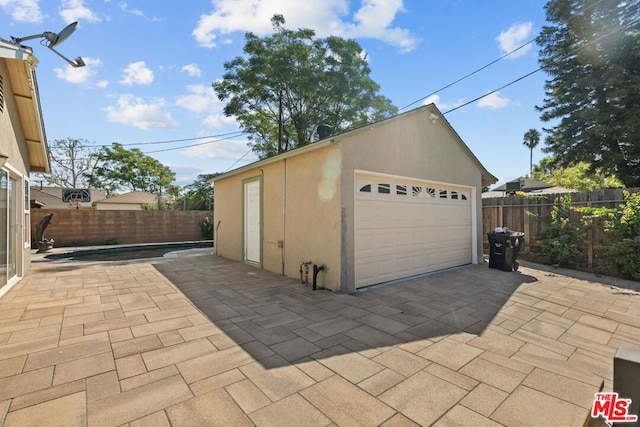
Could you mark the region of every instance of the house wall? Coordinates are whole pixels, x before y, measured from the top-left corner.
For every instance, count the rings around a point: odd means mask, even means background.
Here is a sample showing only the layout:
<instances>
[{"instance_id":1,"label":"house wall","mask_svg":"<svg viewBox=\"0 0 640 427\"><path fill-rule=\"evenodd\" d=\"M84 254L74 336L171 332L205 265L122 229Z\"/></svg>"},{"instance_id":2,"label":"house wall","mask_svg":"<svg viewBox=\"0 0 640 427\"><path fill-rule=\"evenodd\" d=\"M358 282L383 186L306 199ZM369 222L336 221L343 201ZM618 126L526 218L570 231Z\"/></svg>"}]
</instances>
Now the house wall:
<instances>
[{"instance_id":1,"label":"house wall","mask_svg":"<svg viewBox=\"0 0 640 427\"><path fill-rule=\"evenodd\" d=\"M29 228L29 206L24 204L24 198L25 184L28 180L30 169L28 161L29 156L17 108L7 67L5 61L0 59L0 70L3 80L4 110L0 115L0 151L9 157L2 171L9 174L18 181L18 193L13 201L17 206L16 218L18 223L15 229L15 237L19 243L16 255L17 269L17 277L21 277L29 270L31 258ZM7 286L3 286L6 278L2 277L0 281L0 296L13 284L11 278ZM0 238L7 239L5 228L7 224L3 222ZM6 264L6 253L0 253L1 260L0 264ZM1 208L6 209L7 201L3 199Z\"/></svg>"},{"instance_id":2,"label":"house wall","mask_svg":"<svg viewBox=\"0 0 640 427\"><path fill-rule=\"evenodd\" d=\"M476 188L475 196L477 229L477 244L476 248L478 259L482 259L482 212L481 191L482 173L480 168L467 151L458 141L457 136L444 118L440 117L433 124L429 117L433 110L424 108L371 126L366 130L352 134L344 143L339 144L342 150L342 167L341 186L343 190L341 202L344 208L346 231L346 266L342 280L345 292L352 292L355 288L354 263L354 170L362 170L470 186Z\"/></svg>"},{"instance_id":3,"label":"house wall","mask_svg":"<svg viewBox=\"0 0 640 427\"><path fill-rule=\"evenodd\" d=\"M338 290L340 278L340 202L339 175L340 150L336 147L331 146L312 151L303 156L296 156L278 161L215 181L216 204L214 210L214 236L218 255L243 261L243 181L258 178L262 181L262 268L291 277L300 278L300 263L306 261L325 266L325 270L318 277L318 286ZM311 270L308 281L312 281Z\"/></svg>"}]
</instances>

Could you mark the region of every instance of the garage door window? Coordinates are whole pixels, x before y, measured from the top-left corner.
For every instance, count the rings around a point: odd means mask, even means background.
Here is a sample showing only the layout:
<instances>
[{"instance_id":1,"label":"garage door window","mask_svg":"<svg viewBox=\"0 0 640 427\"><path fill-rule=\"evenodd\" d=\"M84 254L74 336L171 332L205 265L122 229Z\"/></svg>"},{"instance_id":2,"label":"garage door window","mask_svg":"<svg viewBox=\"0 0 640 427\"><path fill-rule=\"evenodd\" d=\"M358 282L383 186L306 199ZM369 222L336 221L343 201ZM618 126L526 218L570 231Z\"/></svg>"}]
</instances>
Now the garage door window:
<instances>
[{"instance_id":1,"label":"garage door window","mask_svg":"<svg viewBox=\"0 0 640 427\"><path fill-rule=\"evenodd\" d=\"M378 193L381 194L390 194L390 184L386 183L381 183L379 184L378 185Z\"/></svg>"},{"instance_id":2,"label":"garage door window","mask_svg":"<svg viewBox=\"0 0 640 427\"><path fill-rule=\"evenodd\" d=\"M367 184L363 186L359 189L360 192L369 193L371 192L371 184Z\"/></svg>"}]
</instances>

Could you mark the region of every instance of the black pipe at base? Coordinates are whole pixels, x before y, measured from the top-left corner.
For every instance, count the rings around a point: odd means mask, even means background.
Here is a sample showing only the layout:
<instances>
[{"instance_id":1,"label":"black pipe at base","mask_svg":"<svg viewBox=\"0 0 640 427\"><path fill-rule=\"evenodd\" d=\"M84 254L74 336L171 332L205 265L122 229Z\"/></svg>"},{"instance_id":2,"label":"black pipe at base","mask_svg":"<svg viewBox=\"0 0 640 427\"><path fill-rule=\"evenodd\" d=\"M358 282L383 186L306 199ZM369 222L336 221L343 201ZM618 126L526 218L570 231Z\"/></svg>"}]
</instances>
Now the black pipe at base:
<instances>
[{"instance_id":1,"label":"black pipe at base","mask_svg":"<svg viewBox=\"0 0 640 427\"><path fill-rule=\"evenodd\" d=\"M324 265L318 266L315 264L313 266L313 281L312 290L317 290L317 276L319 272L324 270L325 268L325 266Z\"/></svg>"}]
</instances>

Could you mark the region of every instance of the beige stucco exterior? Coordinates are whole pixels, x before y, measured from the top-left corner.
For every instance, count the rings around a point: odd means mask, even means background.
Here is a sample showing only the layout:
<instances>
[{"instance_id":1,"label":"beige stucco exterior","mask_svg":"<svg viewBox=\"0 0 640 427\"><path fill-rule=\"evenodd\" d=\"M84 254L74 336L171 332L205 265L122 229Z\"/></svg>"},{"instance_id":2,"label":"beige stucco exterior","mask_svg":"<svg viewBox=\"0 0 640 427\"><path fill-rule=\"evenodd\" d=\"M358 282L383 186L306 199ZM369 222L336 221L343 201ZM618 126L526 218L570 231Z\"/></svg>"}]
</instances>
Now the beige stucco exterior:
<instances>
[{"instance_id":1,"label":"beige stucco exterior","mask_svg":"<svg viewBox=\"0 0 640 427\"><path fill-rule=\"evenodd\" d=\"M0 225L2 229L0 247L5 248L0 255L0 296L4 293L28 271L30 264L31 245L30 212L28 193L30 172L49 172L48 152L40 108L35 71L37 60L33 57L29 48L14 45L0 40L0 75L2 79L2 108L0 114L0 153L8 157L0 172L3 187L0 191L0 207L3 211L1 217ZM15 217L15 223L9 219Z\"/></svg>"},{"instance_id":2,"label":"beige stucco exterior","mask_svg":"<svg viewBox=\"0 0 640 427\"><path fill-rule=\"evenodd\" d=\"M429 105L353 131L347 132L290 152L243 167L215 178L214 237L217 255L243 261L243 181L259 178L262 185L262 268L292 277L299 277L300 263L306 261L325 266L325 270L319 274L318 285L340 292L354 292L354 180L356 171L365 171L456 184L471 187L474 201L472 213L477 224L481 224L481 187L496 180L478 161L440 113L435 106ZM475 228L476 260L482 259L482 226Z\"/></svg>"}]
</instances>

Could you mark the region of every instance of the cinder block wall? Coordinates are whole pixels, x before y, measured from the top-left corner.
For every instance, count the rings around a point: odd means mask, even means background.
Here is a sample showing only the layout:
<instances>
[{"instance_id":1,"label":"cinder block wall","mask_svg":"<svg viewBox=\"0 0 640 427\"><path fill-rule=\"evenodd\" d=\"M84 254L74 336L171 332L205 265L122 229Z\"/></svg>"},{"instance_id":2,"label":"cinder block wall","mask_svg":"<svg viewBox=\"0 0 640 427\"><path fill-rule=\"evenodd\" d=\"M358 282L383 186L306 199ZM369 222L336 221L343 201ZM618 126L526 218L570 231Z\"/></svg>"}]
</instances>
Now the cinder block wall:
<instances>
[{"instance_id":1,"label":"cinder block wall","mask_svg":"<svg viewBox=\"0 0 640 427\"><path fill-rule=\"evenodd\" d=\"M55 239L55 247L68 246L86 246L90 245L152 243L206 240L201 235L200 223L207 217L212 220L212 212L208 211L121 211L70 209L59 210L37 209L31 209L31 240L35 241L37 224L46 214L54 213L51 223L44 233L47 239Z\"/></svg>"}]
</instances>

